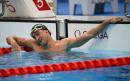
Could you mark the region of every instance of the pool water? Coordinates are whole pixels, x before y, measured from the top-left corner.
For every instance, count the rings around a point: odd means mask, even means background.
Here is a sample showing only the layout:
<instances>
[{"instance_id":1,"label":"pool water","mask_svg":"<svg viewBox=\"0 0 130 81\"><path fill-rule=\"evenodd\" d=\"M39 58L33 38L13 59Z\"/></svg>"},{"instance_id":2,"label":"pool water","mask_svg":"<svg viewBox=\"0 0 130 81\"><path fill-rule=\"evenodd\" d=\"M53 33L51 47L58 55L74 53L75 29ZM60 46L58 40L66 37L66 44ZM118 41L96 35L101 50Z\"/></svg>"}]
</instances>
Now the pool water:
<instances>
[{"instance_id":1,"label":"pool water","mask_svg":"<svg viewBox=\"0 0 130 81\"><path fill-rule=\"evenodd\" d=\"M130 56L130 54L129 52L115 51L111 51L93 50L88 50L90 51L80 52L74 51L67 54L58 54L46 52L40 54L33 52L13 52L4 56L1 56L0 59L0 69L7 68L21 67L26 66L39 65L50 64L59 63L72 62L88 60L96 59L107 58L123 57ZM19 76L1 77L0 76L0 81L130 81L130 65L126 65L124 66L116 67L98 68L81 70L69 71L54 72L38 74L28 74Z\"/></svg>"}]
</instances>

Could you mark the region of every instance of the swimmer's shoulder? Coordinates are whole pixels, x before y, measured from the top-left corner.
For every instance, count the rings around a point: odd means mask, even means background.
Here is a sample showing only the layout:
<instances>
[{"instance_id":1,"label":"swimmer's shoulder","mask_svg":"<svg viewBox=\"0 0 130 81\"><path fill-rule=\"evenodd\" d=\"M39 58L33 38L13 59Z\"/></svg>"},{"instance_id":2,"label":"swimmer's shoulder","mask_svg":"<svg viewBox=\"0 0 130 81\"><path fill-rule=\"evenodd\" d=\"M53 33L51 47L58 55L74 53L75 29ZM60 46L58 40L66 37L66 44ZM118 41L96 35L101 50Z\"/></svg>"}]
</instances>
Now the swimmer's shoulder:
<instances>
[{"instance_id":1,"label":"swimmer's shoulder","mask_svg":"<svg viewBox=\"0 0 130 81\"><path fill-rule=\"evenodd\" d=\"M62 39L59 41L68 42L72 39L70 38L63 38L65 39Z\"/></svg>"}]
</instances>

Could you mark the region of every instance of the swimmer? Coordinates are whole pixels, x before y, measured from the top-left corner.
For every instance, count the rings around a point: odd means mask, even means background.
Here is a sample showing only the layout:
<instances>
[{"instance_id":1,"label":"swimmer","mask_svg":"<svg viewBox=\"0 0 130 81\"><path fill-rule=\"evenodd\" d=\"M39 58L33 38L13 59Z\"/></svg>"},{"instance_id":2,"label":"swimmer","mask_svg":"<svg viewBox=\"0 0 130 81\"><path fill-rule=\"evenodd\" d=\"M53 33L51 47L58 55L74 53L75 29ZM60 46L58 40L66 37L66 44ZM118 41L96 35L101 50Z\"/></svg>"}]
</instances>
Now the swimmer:
<instances>
[{"instance_id":1,"label":"swimmer","mask_svg":"<svg viewBox=\"0 0 130 81\"><path fill-rule=\"evenodd\" d=\"M108 18L104 20L101 24L97 25L93 28L81 36L79 37L70 38L66 38L59 40L55 40L51 37L51 33L45 25L40 24L36 24L32 29L30 34L32 37L32 39L30 39L14 36L8 36L6 39L8 44L11 45L13 50L16 51L21 51L21 46L24 46L32 48L35 52L49 52L64 53L68 52L72 49L71 48L79 47L86 43L87 42L91 39L98 35L103 29L107 27L108 24L109 26L109 23L113 23L120 22L123 20L121 17L110 17L112 18Z\"/></svg>"}]
</instances>

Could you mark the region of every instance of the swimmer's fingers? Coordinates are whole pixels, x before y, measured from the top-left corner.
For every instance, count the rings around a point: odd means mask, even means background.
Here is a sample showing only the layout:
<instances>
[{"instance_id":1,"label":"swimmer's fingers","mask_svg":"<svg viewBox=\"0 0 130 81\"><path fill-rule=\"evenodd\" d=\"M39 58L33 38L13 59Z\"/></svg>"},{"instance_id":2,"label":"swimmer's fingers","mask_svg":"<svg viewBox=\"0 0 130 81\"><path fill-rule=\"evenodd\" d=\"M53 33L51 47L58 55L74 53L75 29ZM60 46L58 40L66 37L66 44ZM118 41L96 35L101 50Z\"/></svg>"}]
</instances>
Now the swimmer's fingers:
<instances>
[{"instance_id":1,"label":"swimmer's fingers","mask_svg":"<svg viewBox=\"0 0 130 81\"><path fill-rule=\"evenodd\" d=\"M123 18L121 17L111 17L110 20L111 24L112 23L122 22L123 20Z\"/></svg>"},{"instance_id":2,"label":"swimmer's fingers","mask_svg":"<svg viewBox=\"0 0 130 81\"><path fill-rule=\"evenodd\" d=\"M12 47L12 51L18 51L16 52L22 51L21 47L19 46L14 46L16 47Z\"/></svg>"}]
</instances>

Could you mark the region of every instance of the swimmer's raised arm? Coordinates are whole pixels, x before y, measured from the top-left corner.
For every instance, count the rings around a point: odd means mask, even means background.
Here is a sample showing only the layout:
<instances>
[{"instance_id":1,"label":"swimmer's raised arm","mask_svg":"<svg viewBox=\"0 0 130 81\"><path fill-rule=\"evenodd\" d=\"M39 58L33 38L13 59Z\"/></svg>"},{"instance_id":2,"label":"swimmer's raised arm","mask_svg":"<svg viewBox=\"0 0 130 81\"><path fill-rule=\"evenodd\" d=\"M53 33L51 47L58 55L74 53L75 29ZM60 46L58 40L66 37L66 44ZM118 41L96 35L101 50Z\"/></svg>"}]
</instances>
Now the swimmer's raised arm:
<instances>
[{"instance_id":1,"label":"swimmer's raised arm","mask_svg":"<svg viewBox=\"0 0 130 81\"><path fill-rule=\"evenodd\" d=\"M120 17L113 17L109 18L105 20L100 24L96 26L82 35L83 36L72 38L67 39L69 40L68 48L77 47L78 47L84 44L92 38L99 34L109 23L114 23L123 21L122 20L122 18Z\"/></svg>"},{"instance_id":2,"label":"swimmer's raised arm","mask_svg":"<svg viewBox=\"0 0 130 81\"><path fill-rule=\"evenodd\" d=\"M123 20L121 17L113 17L109 18L105 20L100 24L99 24L87 32L87 34L90 34L94 36L94 37L98 35L109 23L113 23L120 22Z\"/></svg>"},{"instance_id":3,"label":"swimmer's raised arm","mask_svg":"<svg viewBox=\"0 0 130 81\"><path fill-rule=\"evenodd\" d=\"M21 51L21 46L24 46L31 47L31 43L32 39L27 39L19 37L13 36L8 36L6 39L7 43L12 46L13 51Z\"/></svg>"}]
</instances>

